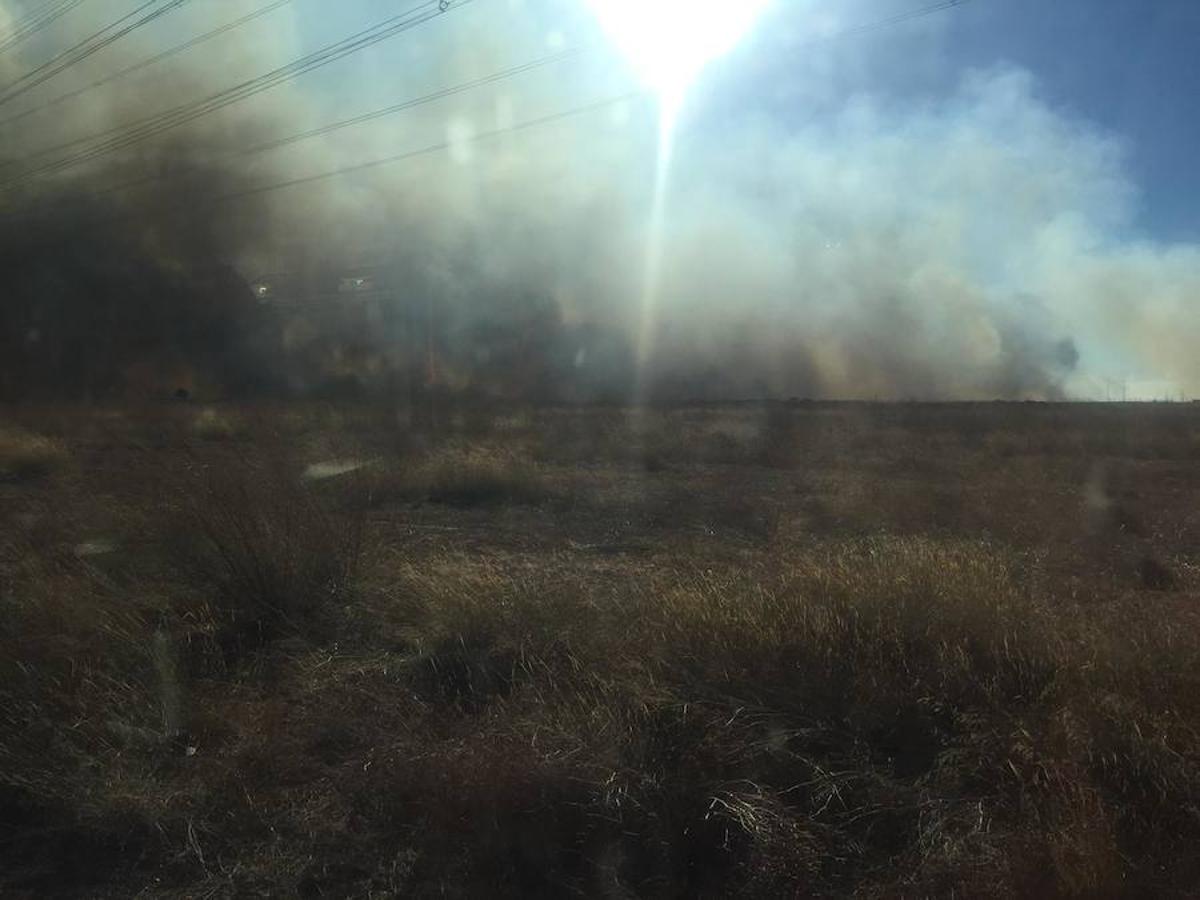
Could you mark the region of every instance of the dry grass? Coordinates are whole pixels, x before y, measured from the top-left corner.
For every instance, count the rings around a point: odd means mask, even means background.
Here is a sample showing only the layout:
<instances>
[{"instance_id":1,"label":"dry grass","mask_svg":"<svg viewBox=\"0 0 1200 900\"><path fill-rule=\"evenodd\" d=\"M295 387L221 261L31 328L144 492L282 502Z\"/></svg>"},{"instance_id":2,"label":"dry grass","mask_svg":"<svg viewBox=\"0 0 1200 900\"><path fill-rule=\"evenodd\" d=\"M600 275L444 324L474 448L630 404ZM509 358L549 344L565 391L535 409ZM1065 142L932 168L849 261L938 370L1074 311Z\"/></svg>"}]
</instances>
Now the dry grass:
<instances>
[{"instance_id":1,"label":"dry grass","mask_svg":"<svg viewBox=\"0 0 1200 900\"><path fill-rule=\"evenodd\" d=\"M304 635L318 628L330 609L347 601L361 548L363 523L355 517L338 516L324 509L284 458L277 457L258 463L235 457L191 471L180 502L181 517L177 524L176 554L183 571L203 598L203 617L215 623L217 636L227 651L256 646L284 635Z\"/></svg>"},{"instance_id":2,"label":"dry grass","mask_svg":"<svg viewBox=\"0 0 1200 900\"><path fill-rule=\"evenodd\" d=\"M246 424L233 414L213 408L205 408L195 414L191 421L191 431L200 440L221 441L232 440L245 437L249 434Z\"/></svg>"},{"instance_id":3,"label":"dry grass","mask_svg":"<svg viewBox=\"0 0 1200 900\"><path fill-rule=\"evenodd\" d=\"M1186 844L1200 834L1200 778L1200 706L1190 700L1200 641L1183 627L1165 632L1149 617L1112 621L1034 593L1019 571L1022 561L983 544L879 539L818 547L746 569L659 571L614 594L576 573L519 575L454 559L406 571L394 601L410 611L408 679L431 704L518 732L538 751L523 764L548 776L569 758L574 800L591 812L556 836L560 857L544 861L583 893L598 893L601 876L629 891L688 895L721 888L790 894L802 885L840 892L937 894L952 886L990 895L1111 895L1131 879L1157 891L1189 885L1197 874ZM570 848L617 842L618 850L583 872L573 871ZM510 870L506 876L528 889L532 872ZM551 873L535 885L549 891Z\"/></svg>"},{"instance_id":4,"label":"dry grass","mask_svg":"<svg viewBox=\"0 0 1200 900\"><path fill-rule=\"evenodd\" d=\"M0 426L0 480L7 479L22 481L42 478L64 469L69 461L69 455L63 444L56 440L16 428Z\"/></svg>"},{"instance_id":5,"label":"dry grass","mask_svg":"<svg viewBox=\"0 0 1200 900\"><path fill-rule=\"evenodd\" d=\"M466 454L461 457L440 457L415 472L412 484L414 492L430 501L459 506L499 505L517 503L538 503L549 498L552 494L534 468L520 459Z\"/></svg>"},{"instance_id":6,"label":"dry grass","mask_svg":"<svg viewBox=\"0 0 1200 900\"><path fill-rule=\"evenodd\" d=\"M872 409L800 405L772 410L670 411L648 429L614 412L514 415L502 426L397 442L395 422L365 411L339 418L365 449L346 448L301 411L289 443L200 441L186 428L138 426L124 454L112 430L71 436L78 465L33 489L8 487L0 571L0 893L105 896L564 896L1193 896L1200 874L1193 849L1200 835L1200 518L1186 499L1200 483L1188 456L1196 431L1179 410L1116 414L1035 407ZM322 482L301 473L332 451L375 463ZM76 518L33 539L15 529L39 504ZM70 551L80 534L114 533L122 551L83 559ZM650 436L659 465L649 466L634 436Z\"/></svg>"},{"instance_id":7,"label":"dry grass","mask_svg":"<svg viewBox=\"0 0 1200 900\"><path fill-rule=\"evenodd\" d=\"M340 487L347 500L371 507L379 507L399 503L428 502L460 508L493 507L509 505L536 505L556 498L557 494L537 466L511 451L486 448L445 449L433 454L410 454L395 463L387 464L376 461L343 481Z\"/></svg>"},{"instance_id":8,"label":"dry grass","mask_svg":"<svg viewBox=\"0 0 1200 900\"><path fill-rule=\"evenodd\" d=\"M130 598L101 573L70 557L43 551L16 537L3 541L0 556L4 579L0 603L0 857L6 862L0 890L8 894L13 883L34 894L87 892L86 884L125 852L134 852L145 841L152 843L152 818L138 813L142 800L133 787L170 741L163 701L172 688L157 679L149 650L155 617L154 598Z\"/></svg>"}]
</instances>

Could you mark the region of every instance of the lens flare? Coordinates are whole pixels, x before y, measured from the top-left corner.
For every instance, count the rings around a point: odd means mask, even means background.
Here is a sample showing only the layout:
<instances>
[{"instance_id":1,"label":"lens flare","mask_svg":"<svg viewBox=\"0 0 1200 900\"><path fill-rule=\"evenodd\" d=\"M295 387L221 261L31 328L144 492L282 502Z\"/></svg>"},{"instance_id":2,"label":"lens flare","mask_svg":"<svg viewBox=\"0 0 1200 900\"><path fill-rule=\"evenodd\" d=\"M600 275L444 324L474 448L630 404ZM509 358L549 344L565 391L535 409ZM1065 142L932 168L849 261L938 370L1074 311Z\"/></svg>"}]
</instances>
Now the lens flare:
<instances>
[{"instance_id":1,"label":"lens flare","mask_svg":"<svg viewBox=\"0 0 1200 900\"><path fill-rule=\"evenodd\" d=\"M644 269L637 341L636 393L634 407L635 432L640 433L640 409L646 400L647 374L652 364L659 296L662 287L668 187L676 123L686 93L707 64L729 52L745 36L770 0L609 0L588 0L599 22L634 67L643 81L658 94L659 110L658 153Z\"/></svg>"},{"instance_id":2,"label":"lens flare","mask_svg":"<svg viewBox=\"0 0 1200 900\"><path fill-rule=\"evenodd\" d=\"M766 6L769 0L624 0L588 0L598 20L644 81L660 95L665 109L677 105L689 87L708 63L729 52L747 33Z\"/></svg>"}]
</instances>

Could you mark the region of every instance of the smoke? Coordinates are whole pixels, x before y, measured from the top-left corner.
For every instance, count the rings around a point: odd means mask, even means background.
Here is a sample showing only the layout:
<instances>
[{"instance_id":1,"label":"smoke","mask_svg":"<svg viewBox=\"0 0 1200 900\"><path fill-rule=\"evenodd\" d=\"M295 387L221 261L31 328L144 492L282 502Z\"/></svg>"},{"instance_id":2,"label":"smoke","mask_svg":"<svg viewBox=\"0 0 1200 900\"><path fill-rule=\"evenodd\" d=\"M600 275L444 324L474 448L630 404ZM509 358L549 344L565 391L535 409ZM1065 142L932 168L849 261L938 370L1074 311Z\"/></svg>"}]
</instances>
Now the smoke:
<instances>
[{"instance_id":1,"label":"smoke","mask_svg":"<svg viewBox=\"0 0 1200 900\"><path fill-rule=\"evenodd\" d=\"M255 300L232 263L250 233L211 215L179 215L183 209L204 209L205 197L228 190L238 182L234 174L190 160L185 149L176 149L163 173L161 190L135 199L98 197L79 184L69 183L38 193L36 212L19 214L0 225L0 264L5 294L0 316L0 393L10 400L45 394L95 398L165 387L191 389L206 384L245 388L262 379L250 351L257 329ZM142 161L151 167L163 159L156 154Z\"/></svg>"},{"instance_id":2,"label":"smoke","mask_svg":"<svg viewBox=\"0 0 1200 900\"><path fill-rule=\"evenodd\" d=\"M342 328L309 324L298 385L315 385L332 364L367 378L398 368L442 384L520 396L621 399L633 390L655 153L654 104L634 99L540 128L481 141L474 136L629 90L628 73L604 53L265 154L242 155L244 147L489 73L594 35L581 12L561 3L466 7L342 69L300 80L125 152L12 193L0 240L0 272L6 293L4 384L9 395L56 377L74 392L122 389L134 364L203 371L226 385L268 383L287 367L248 285L260 273L377 268L395 293L389 327L374 329L374 346L355 346ZM721 64L684 113L668 190L661 282L644 382L651 397L1054 398L1085 393L1089 378L1133 369L1200 392L1198 313L1189 305L1200 287L1200 250L1130 238L1137 200L1120 141L1047 105L1030 74L1010 67L967 72L951 90L902 99L858 88L864 63L851 45L806 53L785 90L762 91L762 103L733 103L720 81L769 77L750 48ZM227 87L312 49L303 18L321 14L297 9L170 65L118 83L50 115L31 116L5 141L11 158ZM130 38L30 98L28 106L253 8L185 6L166 32ZM225 203L213 198L443 142L449 151ZM361 9L362 23L336 16L336 36L384 16ZM102 188L154 173L153 185L105 194Z\"/></svg>"},{"instance_id":3,"label":"smoke","mask_svg":"<svg viewBox=\"0 0 1200 900\"><path fill-rule=\"evenodd\" d=\"M225 162L242 141L271 134L264 124L242 120L237 127L186 128L59 175L21 179L21 174L68 151L44 152L72 138L103 131L176 104L176 98L207 87L197 71L165 71L149 79L89 93L85 100L21 119L5 129L6 161L0 165L0 181L7 182L0 214L0 284L5 295L0 317L0 396L9 400L41 396L92 398L201 388L223 392L262 386L271 379L272 363L263 353L264 322L246 281L238 272L239 258L275 229L269 203L244 208L235 216L211 204L211 198L247 190L254 182L254 172ZM22 101L0 106L3 116L12 116L146 55L147 48L130 45L123 54L103 54L103 63L84 63L68 84L52 83ZM112 7L93 11L95 18L72 22L74 31L50 44L32 40L7 62L10 83L72 39L81 39L115 16Z\"/></svg>"}]
</instances>

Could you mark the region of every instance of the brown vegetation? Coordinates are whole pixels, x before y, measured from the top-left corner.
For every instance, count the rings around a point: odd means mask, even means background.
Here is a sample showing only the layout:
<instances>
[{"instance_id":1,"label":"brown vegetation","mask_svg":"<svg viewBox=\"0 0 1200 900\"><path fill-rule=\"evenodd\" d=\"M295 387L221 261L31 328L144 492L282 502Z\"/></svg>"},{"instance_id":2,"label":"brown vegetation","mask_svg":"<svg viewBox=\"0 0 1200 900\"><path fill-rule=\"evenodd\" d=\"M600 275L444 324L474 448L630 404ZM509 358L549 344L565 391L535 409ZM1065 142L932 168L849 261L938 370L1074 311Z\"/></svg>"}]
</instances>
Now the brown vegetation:
<instances>
[{"instance_id":1,"label":"brown vegetation","mask_svg":"<svg viewBox=\"0 0 1200 900\"><path fill-rule=\"evenodd\" d=\"M68 457L62 446L50 438L13 428L2 428L0 432L0 479L23 480L44 477L64 467Z\"/></svg>"},{"instance_id":2,"label":"brown vegetation","mask_svg":"<svg viewBox=\"0 0 1200 900\"><path fill-rule=\"evenodd\" d=\"M54 435L56 479L0 483L0 894L22 896L372 896L1193 896L1200 879L1194 848L1200 835L1200 511L1200 417L1191 407L793 405L659 411L632 418L620 410L499 411L491 423L416 435L377 410L262 410L218 415L244 424L234 441L201 438L186 406L151 415L22 413L27 432ZM332 457L362 461L305 478L306 469Z\"/></svg>"}]
</instances>

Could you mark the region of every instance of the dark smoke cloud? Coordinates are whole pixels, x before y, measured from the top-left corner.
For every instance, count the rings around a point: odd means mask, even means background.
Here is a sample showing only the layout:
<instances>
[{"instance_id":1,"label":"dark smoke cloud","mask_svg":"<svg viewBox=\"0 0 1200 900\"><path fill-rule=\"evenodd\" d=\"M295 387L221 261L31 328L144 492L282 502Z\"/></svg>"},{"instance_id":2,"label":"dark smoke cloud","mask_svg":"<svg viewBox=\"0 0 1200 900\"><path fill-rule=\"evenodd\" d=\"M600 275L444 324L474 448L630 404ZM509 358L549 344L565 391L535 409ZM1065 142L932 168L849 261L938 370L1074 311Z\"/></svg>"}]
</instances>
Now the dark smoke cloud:
<instances>
[{"instance_id":1,"label":"dark smoke cloud","mask_svg":"<svg viewBox=\"0 0 1200 900\"><path fill-rule=\"evenodd\" d=\"M0 274L5 300L0 311L0 393L8 400L49 393L74 398L97 397L202 384L244 390L268 375L254 342L264 326L256 320L260 310L234 263L254 233L249 216L233 217L206 205L208 197L236 190L242 183L236 173L191 160L185 147L172 143L145 154L136 167L111 167L106 174L120 177L148 169L162 173L155 191L121 196L97 194L92 179L74 180L38 191L35 205L24 206L0 223Z\"/></svg>"}]
</instances>

